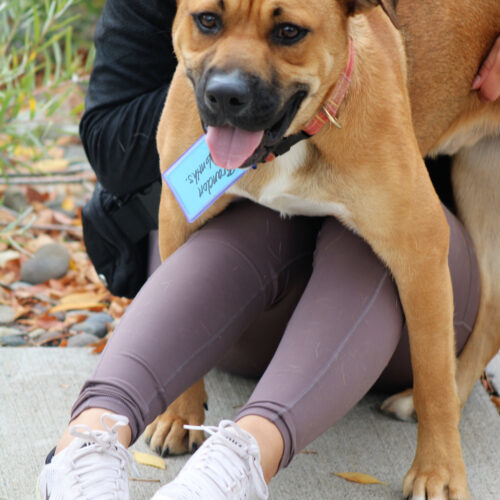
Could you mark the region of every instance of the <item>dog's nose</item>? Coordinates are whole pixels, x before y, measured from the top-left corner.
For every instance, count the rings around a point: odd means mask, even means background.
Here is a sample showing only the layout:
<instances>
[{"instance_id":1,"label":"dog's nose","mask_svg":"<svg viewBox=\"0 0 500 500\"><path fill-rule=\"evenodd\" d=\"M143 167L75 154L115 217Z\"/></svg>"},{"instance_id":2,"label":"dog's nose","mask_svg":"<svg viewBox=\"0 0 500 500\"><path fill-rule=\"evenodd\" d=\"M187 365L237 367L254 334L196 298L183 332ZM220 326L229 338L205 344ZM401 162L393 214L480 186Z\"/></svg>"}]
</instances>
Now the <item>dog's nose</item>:
<instances>
[{"instance_id":1,"label":"dog's nose","mask_svg":"<svg viewBox=\"0 0 500 500\"><path fill-rule=\"evenodd\" d=\"M251 88L241 73L235 71L231 73L215 73L208 78L205 88L205 102L207 106L212 112L217 114L221 113L233 116L243 112L251 102Z\"/></svg>"}]
</instances>

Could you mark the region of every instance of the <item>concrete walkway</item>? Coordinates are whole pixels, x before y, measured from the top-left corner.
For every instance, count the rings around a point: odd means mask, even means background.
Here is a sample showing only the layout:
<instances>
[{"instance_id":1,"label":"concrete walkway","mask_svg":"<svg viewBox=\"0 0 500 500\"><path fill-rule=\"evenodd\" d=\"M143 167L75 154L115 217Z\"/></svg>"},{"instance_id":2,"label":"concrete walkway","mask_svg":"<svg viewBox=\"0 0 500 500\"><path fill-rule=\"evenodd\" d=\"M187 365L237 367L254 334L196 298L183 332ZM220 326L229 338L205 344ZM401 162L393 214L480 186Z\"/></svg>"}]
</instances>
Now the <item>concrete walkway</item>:
<instances>
[{"instance_id":1,"label":"concrete walkway","mask_svg":"<svg viewBox=\"0 0 500 500\"><path fill-rule=\"evenodd\" d=\"M67 420L69 409L86 375L90 373L98 358L82 349L18 348L0 348L0 500L21 500L34 498L34 488L37 476L47 453L54 445ZM341 499L357 500L402 498L401 481L411 462L415 448L416 425L398 422L385 417L376 410L382 399L370 394L336 425L309 446L307 454L299 454L290 467L280 473L271 486L271 499L308 499L312 500ZM462 441L470 486L474 500L500 500L500 417L483 389L477 385L464 411L461 426ZM207 424L215 425L223 417L233 417L236 407L244 403L252 389L253 383L213 370L206 379L210 410L207 415ZM174 476L186 458L166 459L167 469L163 471L140 465L141 478L158 482L143 482L131 481L132 500L149 499L155 490ZM369 473L388 485L368 486L346 482L331 473L349 471ZM133 448L148 451L141 439Z\"/></svg>"}]
</instances>

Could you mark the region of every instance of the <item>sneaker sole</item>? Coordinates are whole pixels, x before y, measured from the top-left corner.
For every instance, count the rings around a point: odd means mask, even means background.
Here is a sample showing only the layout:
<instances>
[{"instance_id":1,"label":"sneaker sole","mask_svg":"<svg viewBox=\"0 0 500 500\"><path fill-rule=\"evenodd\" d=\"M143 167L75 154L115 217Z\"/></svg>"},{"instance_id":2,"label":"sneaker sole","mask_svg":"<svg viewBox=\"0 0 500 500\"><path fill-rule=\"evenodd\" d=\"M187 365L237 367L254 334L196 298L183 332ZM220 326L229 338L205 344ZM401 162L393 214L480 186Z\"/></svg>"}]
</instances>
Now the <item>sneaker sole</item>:
<instances>
[{"instance_id":1,"label":"sneaker sole","mask_svg":"<svg viewBox=\"0 0 500 500\"><path fill-rule=\"evenodd\" d=\"M39 488L40 482L40 475L37 479L36 485L36 489L35 494L36 500L49 500L49 498L48 496L44 496L43 499L40 494L40 486Z\"/></svg>"},{"instance_id":2,"label":"sneaker sole","mask_svg":"<svg viewBox=\"0 0 500 500\"><path fill-rule=\"evenodd\" d=\"M40 478L38 476L37 480L36 485L35 497L36 495L36 500L41 500L40 494L39 491L39 482Z\"/></svg>"}]
</instances>

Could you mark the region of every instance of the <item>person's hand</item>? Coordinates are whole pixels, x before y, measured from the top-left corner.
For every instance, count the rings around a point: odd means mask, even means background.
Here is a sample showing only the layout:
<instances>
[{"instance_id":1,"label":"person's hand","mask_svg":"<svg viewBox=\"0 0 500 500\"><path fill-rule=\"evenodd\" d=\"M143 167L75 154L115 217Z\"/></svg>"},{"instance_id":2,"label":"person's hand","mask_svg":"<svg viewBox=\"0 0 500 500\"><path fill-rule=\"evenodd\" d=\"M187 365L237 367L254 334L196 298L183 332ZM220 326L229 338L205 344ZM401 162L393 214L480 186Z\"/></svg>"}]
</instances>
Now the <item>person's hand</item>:
<instances>
[{"instance_id":1,"label":"person's hand","mask_svg":"<svg viewBox=\"0 0 500 500\"><path fill-rule=\"evenodd\" d=\"M500 98L500 36L499 36L486 59L483 63L472 85L472 90L479 90L479 96L482 100L489 101L494 101Z\"/></svg>"}]
</instances>

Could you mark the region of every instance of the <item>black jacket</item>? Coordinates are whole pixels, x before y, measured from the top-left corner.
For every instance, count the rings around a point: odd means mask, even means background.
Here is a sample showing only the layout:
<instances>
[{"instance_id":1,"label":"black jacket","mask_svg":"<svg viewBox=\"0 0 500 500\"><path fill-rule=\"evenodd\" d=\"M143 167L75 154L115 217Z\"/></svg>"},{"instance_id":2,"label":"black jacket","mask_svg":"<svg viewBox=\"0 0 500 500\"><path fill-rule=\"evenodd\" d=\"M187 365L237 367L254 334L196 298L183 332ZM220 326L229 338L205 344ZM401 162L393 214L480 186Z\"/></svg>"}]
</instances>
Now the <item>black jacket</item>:
<instances>
[{"instance_id":1,"label":"black jacket","mask_svg":"<svg viewBox=\"0 0 500 500\"><path fill-rule=\"evenodd\" d=\"M87 252L99 275L113 294L131 298L135 295L147 277L148 247L148 233L157 227L157 217L160 194L160 171L155 139L159 119L176 65L171 40L171 28L176 9L176 0L107 0L96 30L95 42L97 53L86 99L86 109L80 125L80 134L86 153L99 181L91 198L82 211L83 234Z\"/></svg>"},{"instance_id":2,"label":"black jacket","mask_svg":"<svg viewBox=\"0 0 500 500\"><path fill-rule=\"evenodd\" d=\"M138 191L160 178L159 164L155 141L156 129L176 63L171 41L171 28L176 9L176 0L107 0L96 30L95 40L96 48L96 58L86 99L85 112L80 125L80 134L86 153L99 181L107 191L119 197Z\"/></svg>"}]
</instances>

